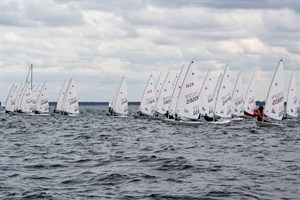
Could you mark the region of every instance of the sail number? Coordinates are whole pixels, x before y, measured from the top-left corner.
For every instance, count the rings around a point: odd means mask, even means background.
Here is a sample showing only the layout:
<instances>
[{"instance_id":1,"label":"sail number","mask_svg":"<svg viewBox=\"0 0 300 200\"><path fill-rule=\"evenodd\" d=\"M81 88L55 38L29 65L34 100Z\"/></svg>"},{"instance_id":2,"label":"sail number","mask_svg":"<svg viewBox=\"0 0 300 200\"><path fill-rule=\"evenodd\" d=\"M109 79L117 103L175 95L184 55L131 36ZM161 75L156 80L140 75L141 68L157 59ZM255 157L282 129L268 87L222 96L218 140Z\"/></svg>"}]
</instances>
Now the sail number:
<instances>
[{"instance_id":1,"label":"sail number","mask_svg":"<svg viewBox=\"0 0 300 200\"><path fill-rule=\"evenodd\" d=\"M194 86L194 82L190 82L192 83L187 83L186 85L186 89L187 88Z\"/></svg>"},{"instance_id":2,"label":"sail number","mask_svg":"<svg viewBox=\"0 0 300 200\"><path fill-rule=\"evenodd\" d=\"M281 93L278 93L272 96L273 102L272 100L272 105L275 105L283 101L284 97L284 93L283 92L279 92Z\"/></svg>"}]
</instances>

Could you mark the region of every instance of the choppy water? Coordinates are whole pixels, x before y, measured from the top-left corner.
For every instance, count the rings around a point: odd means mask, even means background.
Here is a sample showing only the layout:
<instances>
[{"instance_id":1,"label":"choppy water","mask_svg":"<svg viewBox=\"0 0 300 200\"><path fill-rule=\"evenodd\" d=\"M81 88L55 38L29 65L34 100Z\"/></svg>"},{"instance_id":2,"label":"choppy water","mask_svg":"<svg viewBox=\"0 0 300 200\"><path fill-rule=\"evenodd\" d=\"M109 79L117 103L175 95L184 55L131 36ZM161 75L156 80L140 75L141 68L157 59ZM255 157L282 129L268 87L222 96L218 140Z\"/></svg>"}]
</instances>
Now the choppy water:
<instances>
[{"instance_id":1,"label":"choppy water","mask_svg":"<svg viewBox=\"0 0 300 200\"><path fill-rule=\"evenodd\" d=\"M62 116L12 116L0 114L0 199L273 199L300 199L300 141L299 122L294 122L284 128L258 128L252 120L228 125L205 125L197 127L192 127L168 125L158 121L128 118L126 119L105 117L106 106L82 106L81 115L77 118ZM130 106L131 112L137 110L138 106Z\"/></svg>"}]
</instances>

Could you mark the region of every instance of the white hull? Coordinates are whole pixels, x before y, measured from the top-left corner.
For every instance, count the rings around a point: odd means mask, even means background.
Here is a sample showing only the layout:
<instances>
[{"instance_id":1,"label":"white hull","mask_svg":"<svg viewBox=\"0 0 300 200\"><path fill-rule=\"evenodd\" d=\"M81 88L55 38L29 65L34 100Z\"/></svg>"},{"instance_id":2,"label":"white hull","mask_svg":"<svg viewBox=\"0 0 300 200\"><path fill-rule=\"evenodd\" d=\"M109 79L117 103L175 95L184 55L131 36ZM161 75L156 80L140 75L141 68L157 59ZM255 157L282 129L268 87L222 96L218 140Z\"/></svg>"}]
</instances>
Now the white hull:
<instances>
[{"instance_id":1,"label":"white hull","mask_svg":"<svg viewBox=\"0 0 300 200\"><path fill-rule=\"evenodd\" d=\"M38 114L34 114L34 115L41 116L50 116L50 113L42 113Z\"/></svg>"},{"instance_id":2,"label":"white hull","mask_svg":"<svg viewBox=\"0 0 300 200\"><path fill-rule=\"evenodd\" d=\"M230 119L232 120L230 121L243 121L245 119L241 117L235 117Z\"/></svg>"},{"instance_id":3,"label":"white hull","mask_svg":"<svg viewBox=\"0 0 300 200\"><path fill-rule=\"evenodd\" d=\"M225 119L218 121L213 121L207 123L214 124L227 124L231 122L231 120L229 119Z\"/></svg>"},{"instance_id":4,"label":"white hull","mask_svg":"<svg viewBox=\"0 0 300 200\"><path fill-rule=\"evenodd\" d=\"M136 119L144 119L157 120L161 120L164 118L157 116L153 116L147 115L143 116L137 115L132 116Z\"/></svg>"},{"instance_id":5,"label":"white hull","mask_svg":"<svg viewBox=\"0 0 300 200\"><path fill-rule=\"evenodd\" d=\"M167 123L168 124L181 125L185 125L194 126L201 125L204 123L201 121L185 121L179 120L169 119L165 118L164 120L163 118L163 122Z\"/></svg>"},{"instance_id":6,"label":"white hull","mask_svg":"<svg viewBox=\"0 0 300 200\"><path fill-rule=\"evenodd\" d=\"M80 115L77 113L68 113L68 116L73 117L78 117Z\"/></svg>"},{"instance_id":7,"label":"white hull","mask_svg":"<svg viewBox=\"0 0 300 200\"><path fill-rule=\"evenodd\" d=\"M256 121L256 124L261 127L283 127L283 124L279 123L270 122L266 122Z\"/></svg>"}]
</instances>

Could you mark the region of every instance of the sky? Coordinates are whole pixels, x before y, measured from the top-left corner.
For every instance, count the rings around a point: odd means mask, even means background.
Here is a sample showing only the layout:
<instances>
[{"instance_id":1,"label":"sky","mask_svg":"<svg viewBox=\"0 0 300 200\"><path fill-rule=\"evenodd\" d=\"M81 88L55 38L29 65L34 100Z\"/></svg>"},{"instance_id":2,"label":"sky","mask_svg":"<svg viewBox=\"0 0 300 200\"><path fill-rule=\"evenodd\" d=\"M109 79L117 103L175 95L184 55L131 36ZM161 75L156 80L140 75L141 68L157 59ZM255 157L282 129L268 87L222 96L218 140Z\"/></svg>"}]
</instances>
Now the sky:
<instances>
[{"instance_id":1,"label":"sky","mask_svg":"<svg viewBox=\"0 0 300 200\"><path fill-rule=\"evenodd\" d=\"M64 80L74 78L76 85L79 101L109 101L113 96L122 77L126 77L129 101L140 101L145 85L151 73L156 81L161 72L165 75L169 69L174 76L179 72L182 65L188 65L193 58L200 88L206 73L209 68L216 78L228 63L233 85L240 70L245 91L253 73L255 78L256 100L265 100L271 79L280 59L284 62L286 89L292 72L296 70L297 85L300 92L300 63L299 58L300 38L300 0L225 0L221 1L215 0L91 0L84 1L71 0L1 0L1 39L0 43L1 63L0 101L5 101L12 84L24 82L30 65L33 64L34 70L33 76L35 85L41 84L46 80L48 89L50 101L56 101Z\"/></svg>"}]
</instances>

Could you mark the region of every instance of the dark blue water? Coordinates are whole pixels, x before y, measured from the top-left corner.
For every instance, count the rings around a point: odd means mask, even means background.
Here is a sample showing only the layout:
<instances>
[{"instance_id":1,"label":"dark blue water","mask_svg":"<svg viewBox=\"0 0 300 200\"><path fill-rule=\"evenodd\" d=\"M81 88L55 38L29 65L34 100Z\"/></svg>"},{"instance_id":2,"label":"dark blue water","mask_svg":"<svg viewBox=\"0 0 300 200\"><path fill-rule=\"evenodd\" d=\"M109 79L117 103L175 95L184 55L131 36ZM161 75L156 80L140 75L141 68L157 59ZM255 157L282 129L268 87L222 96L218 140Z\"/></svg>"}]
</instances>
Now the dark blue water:
<instances>
[{"instance_id":1,"label":"dark blue water","mask_svg":"<svg viewBox=\"0 0 300 200\"><path fill-rule=\"evenodd\" d=\"M13 116L0 114L0 199L271 199L300 199L300 139L299 122L292 122L284 128L258 128L253 121L248 120L243 122L226 125L204 125L197 127L192 127L168 125L158 121L128 118L124 119L105 117L107 107L103 106L81 106L81 117L75 118L63 116ZM132 112L138 109L137 105L129 107Z\"/></svg>"}]
</instances>

